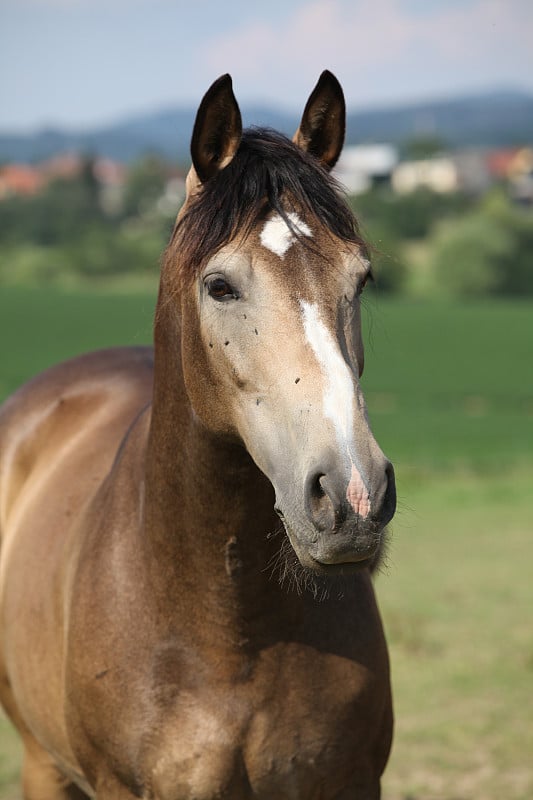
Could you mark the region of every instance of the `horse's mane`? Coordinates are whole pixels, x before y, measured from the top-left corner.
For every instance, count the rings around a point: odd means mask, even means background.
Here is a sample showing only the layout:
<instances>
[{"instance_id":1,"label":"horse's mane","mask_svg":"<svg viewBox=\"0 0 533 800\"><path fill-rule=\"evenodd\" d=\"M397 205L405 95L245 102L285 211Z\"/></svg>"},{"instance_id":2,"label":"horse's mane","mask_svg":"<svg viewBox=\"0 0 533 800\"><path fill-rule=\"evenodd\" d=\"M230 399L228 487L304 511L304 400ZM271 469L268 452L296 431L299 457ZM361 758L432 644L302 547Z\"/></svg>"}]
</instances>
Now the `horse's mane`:
<instances>
[{"instance_id":1,"label":"horse's mane","mask_svg":"<svg viewBox=\"0 0 533 800\"><path fill-rule=\"evenodd\" d=\"M244 131L238 151L229 165L204 184L178 221L166 252L166 261L175 264L178 255L184 279L195 276L209 257L239 234L247 235L258 219L273 211L281 215L297 236L288 214L292 210L307 210L329 231L342 240L355 243L366 250L357 222L345 199L338 183L320 164L315 157L305 152L282 134L266 128L249 128Z\"/></svg>"}]
</instances>

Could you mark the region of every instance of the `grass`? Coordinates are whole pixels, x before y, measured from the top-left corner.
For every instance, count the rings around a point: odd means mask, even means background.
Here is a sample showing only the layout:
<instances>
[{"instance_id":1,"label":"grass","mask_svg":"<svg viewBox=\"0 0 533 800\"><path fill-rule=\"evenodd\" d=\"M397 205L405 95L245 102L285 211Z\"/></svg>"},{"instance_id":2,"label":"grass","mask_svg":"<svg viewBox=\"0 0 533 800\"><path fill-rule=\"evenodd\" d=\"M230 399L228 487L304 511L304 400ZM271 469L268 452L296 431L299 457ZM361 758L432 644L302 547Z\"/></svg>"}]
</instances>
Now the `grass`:
<instances>
[{"instance_id":1,"label":"grass","mask_svg":"<svg viewBox=\"0 0 533 800\"><path fill-rule=\"evenodd\" d=\"M2 287L0 291L0 401L31 376L57 362L92 349L123 344L141 344L151 341L151 335L155 293L117 295L92 291L65 292L54 289L34 289Z\"/></svg>"},{"instance_id":2,"label":"grass","mask_svg":"<svg viewBox=\"0 0 533 800\"><path fill-rule=\"evenodd\" d=\"M529 621L532 606L533 518L533 304L524 302L451 305L368 298L364 314L367 363L363 383L372 422L378 440L396 465L400 500L387 570L376 582L391 654L397 723L394 749L384 782L384 800L526 800L533 796L533 724L530 717L533 670L533 630ZM150 341L155 293L116 295L87 292L66 293L9 288L0 291L0 399L29 376L56 361L94 347ZM19 797L13 783L20 754L7 722L0 719L0 799L13 800Z\"/></svg>"},{"instance_id":3,"label":"grass","mask_svg":"<svg viewBox=\"0 0 533 800\"><path fill-rule=\"evenodd\" d=\"M365 307L367 364L363 380L370 416L377 436L393 460L409 470L473 468L477 470L501 469L530 458L533 439L533 363L532 303L491 302L475 304L370 300Z\"/></svg>"},{"instance_id":4,"label":"grass","mask_svg":"<svg viewBox=\"0 0 533 800\"><path fill-rule=\"evenodd\" d=\"M397 723L394 749L385 780L384 800L433 800L486 799L526 800L533 797L533 724L531 718L531 686L533 678L533 630L530 623L533 602L531 521L533 517L533 465L504 474L435 476L409 486L407 497L410 509L401 509L396 521L388 574L379 577L377 587L391 654Z\"/></svg>"},{"instance_id":5,"label":"grass","mask_svg":"<svg viewBox=\"0 0 533 800\"><path fill-rule=\"evenodd\" d=\"M1 800L20 800L21 796L19 786L20 765L22 757L22 749L20 740L9 721L0 710L0 796Z\"/></svg>"}]
</instances>

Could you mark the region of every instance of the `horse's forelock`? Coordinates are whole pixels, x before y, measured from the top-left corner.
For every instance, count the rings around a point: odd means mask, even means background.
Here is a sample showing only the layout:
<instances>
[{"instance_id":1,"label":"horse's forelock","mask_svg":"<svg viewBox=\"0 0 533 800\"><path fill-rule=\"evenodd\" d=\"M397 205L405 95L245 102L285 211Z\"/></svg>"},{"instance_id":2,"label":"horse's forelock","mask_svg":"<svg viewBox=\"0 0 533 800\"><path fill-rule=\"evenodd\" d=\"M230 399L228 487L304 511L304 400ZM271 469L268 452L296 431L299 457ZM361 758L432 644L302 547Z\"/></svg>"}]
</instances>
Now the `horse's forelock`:
<instances>
[{"instance_id":1,"label":"horse's forelock","mask_svg":"<svg viewBox=\"0 0 533 800\"><path fill-rule=\"evenodd\" d=\"M244 131L239 150L229 165L204 184L189 201L177 223L165 255L165 263L173 272L180 283L188 282L196 276L208 259L222 247L237 237L248 235L258 220L273 210L285 218L290 228L290 220L287 215L291 209L306 211L339 239L365 247L357 222L345 199L337 182L319 163L315 158L302 150L280 133L264 128L251 128Z\"/></svg>"}]
</instances>

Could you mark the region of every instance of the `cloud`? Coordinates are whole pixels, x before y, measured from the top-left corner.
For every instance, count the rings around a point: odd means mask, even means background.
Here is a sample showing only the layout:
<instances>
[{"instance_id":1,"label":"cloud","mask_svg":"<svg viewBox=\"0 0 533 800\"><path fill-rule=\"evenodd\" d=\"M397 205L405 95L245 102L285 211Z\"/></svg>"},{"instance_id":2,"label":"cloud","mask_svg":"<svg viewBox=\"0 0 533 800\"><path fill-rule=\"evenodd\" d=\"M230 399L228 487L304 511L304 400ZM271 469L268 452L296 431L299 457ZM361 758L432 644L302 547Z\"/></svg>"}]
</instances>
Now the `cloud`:
<instances>
[{"instance_id":1,"label":"cloud","mask_svg":"<svg viewBox=\"0 0 533 800\"><path fill-rule=\"evenodd\" d=\"M297 96L304 97L323 68L327 67L337 73L352 101L369 101L374 98L411 97L426 92L454 90L462 84L473 88L511 82L532 85L533 61L530 36L533 25L533 4L525 0L464 0L460 2L428 2L423 10L412 0L375 0L371 3L351 0L316 0L300 8L289 10L274 22L264 18L243 25L226 34L211 38L201 50L197 65L208 80L225 71L234 73L238 87L245 97L258 95L258 87L263 87L263 96L292 102Z\"/></svg>"},{"instance_id":2,"label":"cloud","mask_svg":"<svg viewBox=\"0 0 533 800\"><path fill-rule=\"evenodd\" d=\"M34 9L45 11L68 11L75 12L79 10L95 11L102 10L119 9L123 10L125 14L133 7L146 7L148 11L151 3L159 2L161 4L162 0L1 0L4 12L9 7L18 11L25 8L30 11ZM164 0L164 2L170 3L172 0Z\"/></svg>"},{"instance_id":3,"label":"cloud","mask_svg":"<svg viewBox=\"0 0 533 800\"><path fill-rule=\"evenodd\" d=\"M237 96L244 104L264 100L272 104L300 110L321 71L327 67L340 77L351 109L506 85L533 89L533 50L530 41L533 24L532 0L306 0L272 0L258 4L245 0L197 0L193 3L182 0L0 0L0 89L3 126L51 123L90 124L141 110L180 103L195 104L213 80L225 71L233 74Z\"/></svg>"}]
</instances>

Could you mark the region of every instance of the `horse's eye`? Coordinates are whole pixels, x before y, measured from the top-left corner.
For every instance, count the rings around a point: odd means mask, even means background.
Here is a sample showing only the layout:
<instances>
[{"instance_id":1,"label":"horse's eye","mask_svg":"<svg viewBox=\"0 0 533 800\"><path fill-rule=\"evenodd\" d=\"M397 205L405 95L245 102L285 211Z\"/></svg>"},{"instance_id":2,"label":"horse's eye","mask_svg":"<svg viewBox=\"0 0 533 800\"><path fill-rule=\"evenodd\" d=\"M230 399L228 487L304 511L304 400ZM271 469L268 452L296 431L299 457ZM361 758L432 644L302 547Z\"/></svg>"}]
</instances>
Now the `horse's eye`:
<instances>
[{"instance_id":1,"label":"horse's eye","mask_svg":"<svg viewBox=\"0 0 533 800\"><path fill-rule=\"evenodd\" d=\"M213 299L220 300L226 300L232 298L236 299L237 295L229 284L222 278L218 277L210 280L207 284L208 293Z\"/></svg>"}]
</instances>

